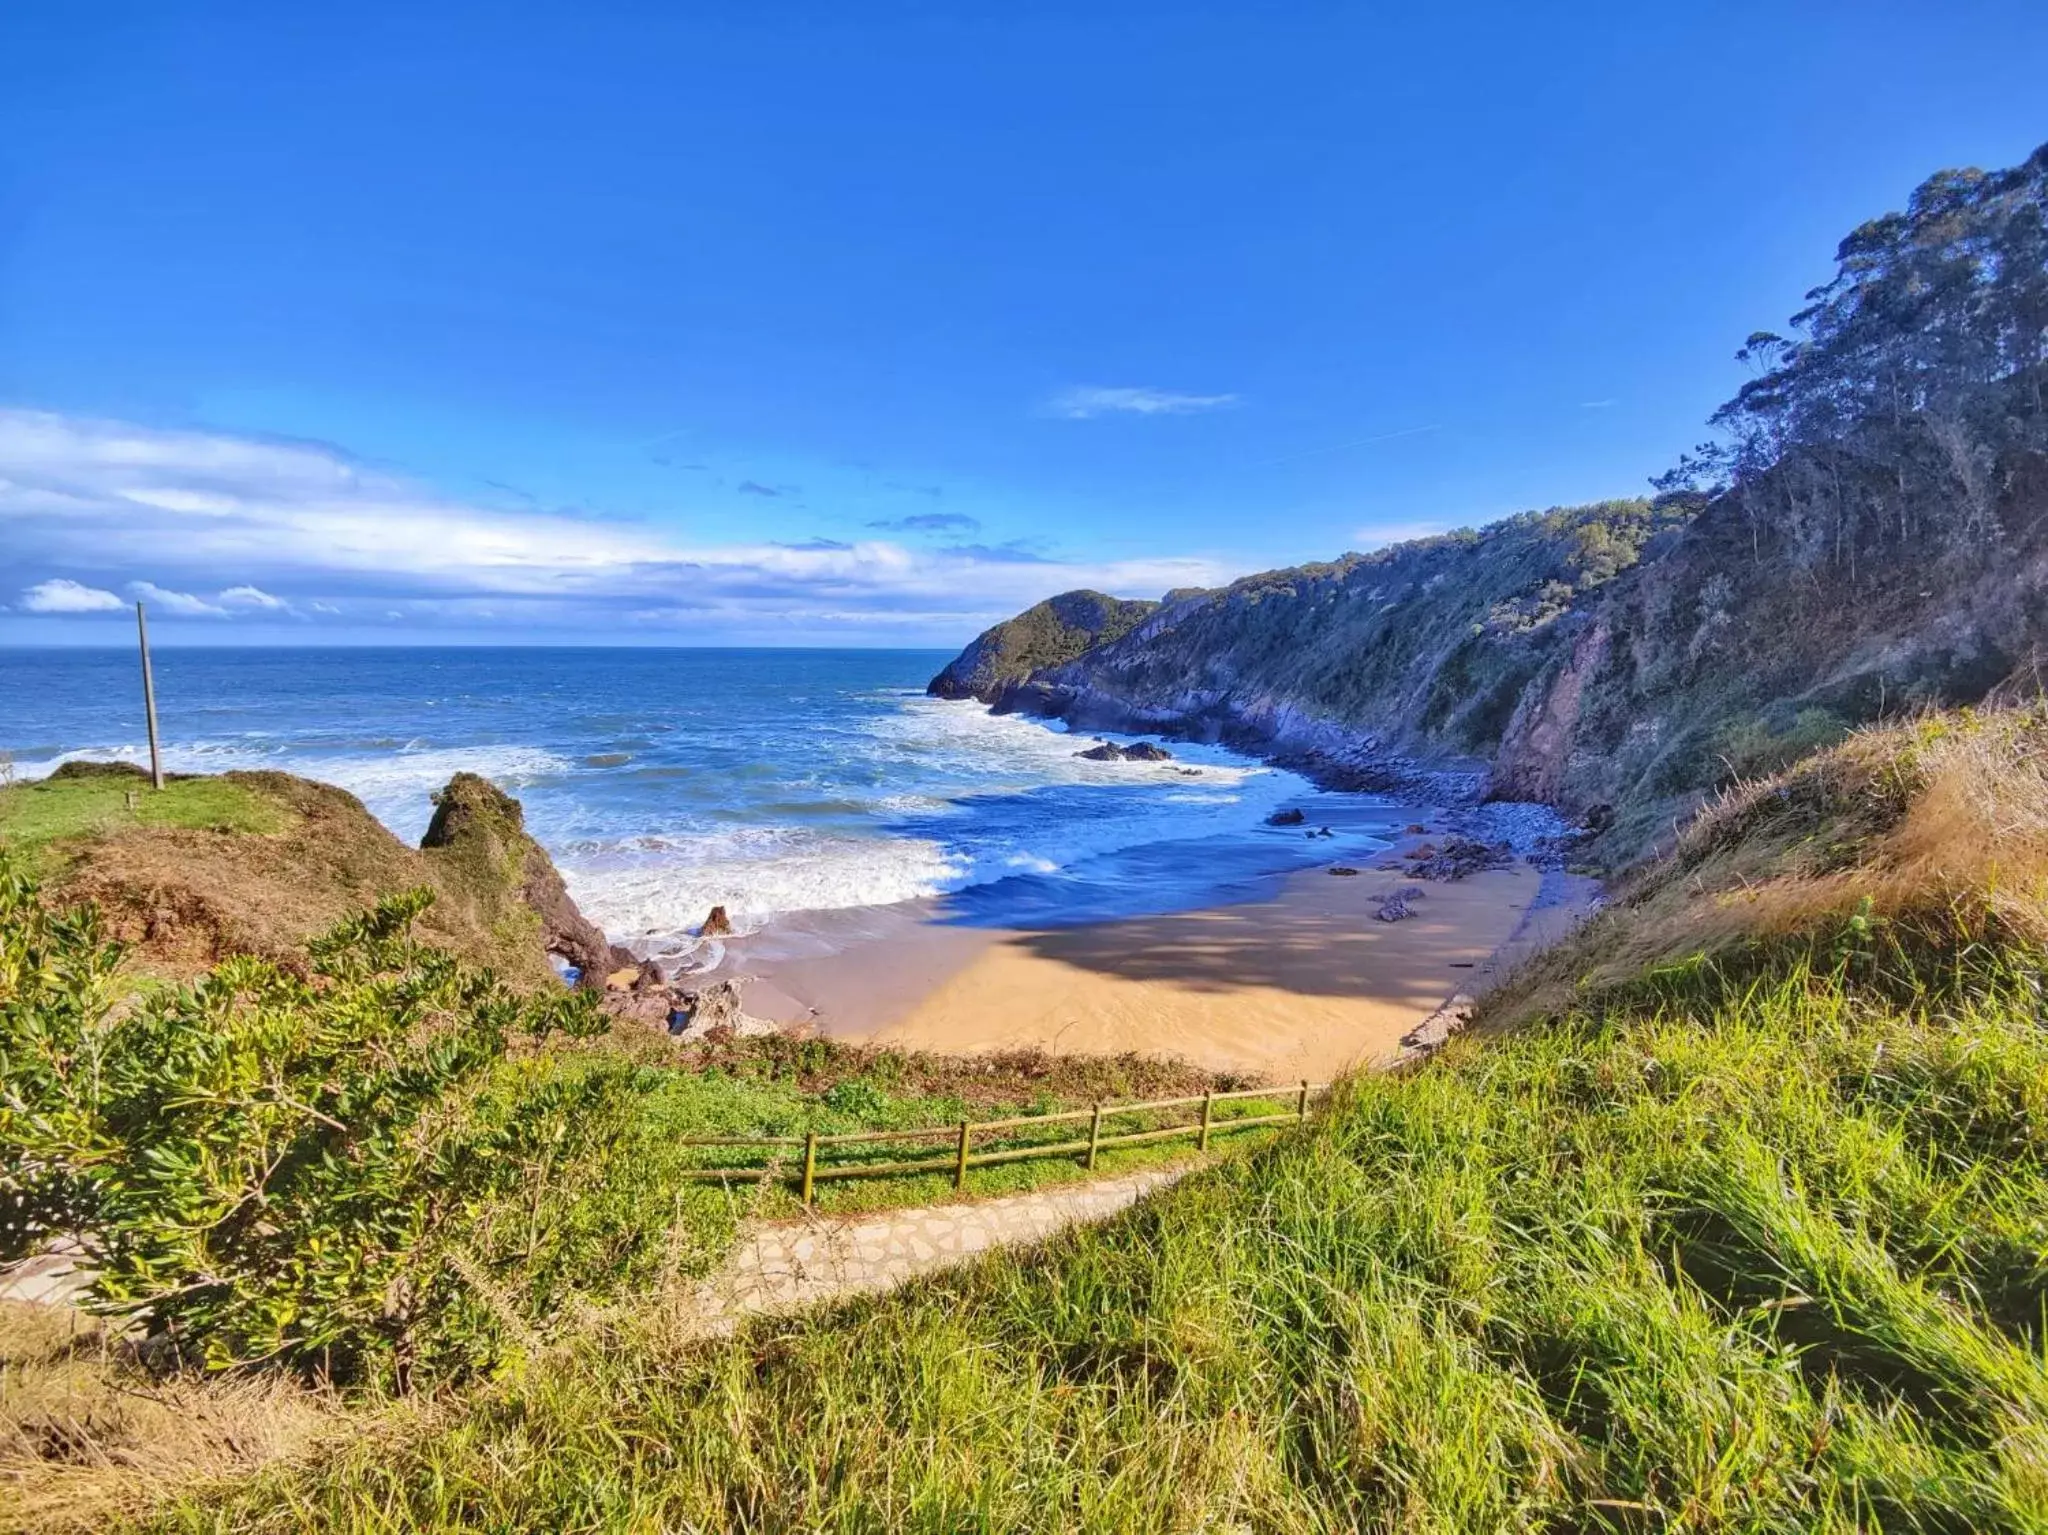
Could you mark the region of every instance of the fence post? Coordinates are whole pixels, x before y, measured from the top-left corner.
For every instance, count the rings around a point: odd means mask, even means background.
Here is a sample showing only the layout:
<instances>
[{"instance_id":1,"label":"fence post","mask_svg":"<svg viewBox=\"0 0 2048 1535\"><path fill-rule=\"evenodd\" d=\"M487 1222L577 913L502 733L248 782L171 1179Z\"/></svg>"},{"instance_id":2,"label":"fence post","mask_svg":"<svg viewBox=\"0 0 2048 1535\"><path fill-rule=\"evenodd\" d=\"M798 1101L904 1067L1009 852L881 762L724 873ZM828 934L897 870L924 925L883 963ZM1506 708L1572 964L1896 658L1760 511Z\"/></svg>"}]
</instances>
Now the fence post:
<instances>
[{"instance_id":1,"label":"fence post","mask_svg":"<svg viewBox=\"0 0 2048 1535\"><path fill-rule=\"evenodd\" d=\"M1091 1122L1089 1141L1085 1166L1091 1172L1096 1168L1102 1118L1102 1104L1098 1101L1094 1106Z\"/></svg>"},{"instance_id":2,"label":"fence post","mask_svg":"<svg viewBox=\"0 0 2048 1535\"><path fill-rule=\"evenodd\" d=\"M970 1122L964 1119L960 1124L956 1165L956 1191L964 1191L968 1168L971 1126Z\"/></svg>"},{"instance_id":3,"label":"fence post","mask_svg":"<svg viewBox=\"0 0 2048 1535\"><path fill-rule=\"evenodd\" d=\"M809 1131L806 1136L805 1153L802 1181L801 1200L804 1205L809 1206L813 1199L817 1144L817 1132Z\"/></svg>"},{"instance_id":4,"label":"fence post","mask_svg":"<svg viewBox=\"0 0 2048 1535\"><path fill-rule=\"evenodd\" d=\"M156 709L144 603L136 602L136 612L146 715L147 733L150 756L150 776L153 789L160 791L165 787L161 763Z\"/></svg>"},{"instance_id":5,"label":"fence post","mask_svg":"<svg viewBox=\"0 0 2048 1535\"><path fill-rule=\"evenodd\" d=\"M1214 1097L1214 1088L1206 1092L1203 1101L1198 1142L1198 1151L1205 1152L1209 1149L1210 1131Z\"/></svg>"},{"instance_id":6,"label":"fence post","mask_svg":"<svg viewBox=\"0 0 2048 1535\"><path fill-rule=\"evenodd\" d=\"M1307 1115L1310 1086L1309 1082L1305 1079L1301 1082L1297 1116L1300 1120L1305 1121Z\"/></svg>"}]
</instances>

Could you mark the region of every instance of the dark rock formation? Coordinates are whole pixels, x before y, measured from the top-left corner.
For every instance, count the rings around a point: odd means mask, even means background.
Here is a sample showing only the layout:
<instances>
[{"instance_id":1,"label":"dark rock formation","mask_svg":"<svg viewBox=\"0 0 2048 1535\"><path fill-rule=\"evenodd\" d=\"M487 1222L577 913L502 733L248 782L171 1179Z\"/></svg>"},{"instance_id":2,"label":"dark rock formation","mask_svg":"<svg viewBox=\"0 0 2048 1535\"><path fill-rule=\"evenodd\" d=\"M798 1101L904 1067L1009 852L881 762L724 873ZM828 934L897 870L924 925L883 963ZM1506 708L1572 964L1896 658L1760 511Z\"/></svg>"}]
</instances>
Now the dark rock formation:
<instances>
[{"instance_id":1,"label":"dark rock formation","mask_svg":"<svg viewBox=\"0 0 2048 1535\"><path fill-rule=\"evenodd\" d=\"M1407 872L1417 878L1448 882L1460 880L1474 873L1510 866L1514 860L1513 847L1505 843L1491 844L1460 836L1451 836L1439 846L1424 844L1408 854Z\"/></svg>"},{"instance_id":2,"label":"dark rock formation","mask_svg":"<svg viewBox=\"0 0 2048 1535\"><path fill-rule=\"evenodd\" d=\"M1415 915L1411 903L1424 897L1426 893L1421 887L1407 886L1384 897L1374 915L1377 920L1390 923L1406 919Z\"/></svg>"},{"instance_id":3,"label":"dark rock formation","mask_svg":"<svg viewBox=\"0 0 2048 1535\"><path fill-rule=\"evenodd\" d=\"M1306 820L1305 812L1299 808L1288 808L1273 812L1266 819L1266 824L1272 826L1294 826L1303 824Z\"/></svg>"},{"instance_id":4,"label":"dark rock formation","mask_svg":"<svg viewBox=\"0 0 2048 1535\"><path fill-rule=\"evenodd\" d=\"M520 803L477 774L457 773L435 799L435 812L420 849L464 868L472 898L485 906L504 904L500 891L538 918L541 947L577 969L581 986L602 988L617 971L638 968L639 962L628 950L614 946L578 909L547 853L525 831Z\"/></svg>"},{"instance_id":5,"label":"dark rock formation","mask_svg":"<svg viewBox=\"0 0 2048 1535\"><path fill-rule=\"evenodd\" d=\"M1108 741L1100 741L1094 747L1075 753L1078 758L1096 761L1134 761L1157 762L1172 760L1171 753L1153 743L1140 742L1124 748Z\"/></svg>"}]
</instances>

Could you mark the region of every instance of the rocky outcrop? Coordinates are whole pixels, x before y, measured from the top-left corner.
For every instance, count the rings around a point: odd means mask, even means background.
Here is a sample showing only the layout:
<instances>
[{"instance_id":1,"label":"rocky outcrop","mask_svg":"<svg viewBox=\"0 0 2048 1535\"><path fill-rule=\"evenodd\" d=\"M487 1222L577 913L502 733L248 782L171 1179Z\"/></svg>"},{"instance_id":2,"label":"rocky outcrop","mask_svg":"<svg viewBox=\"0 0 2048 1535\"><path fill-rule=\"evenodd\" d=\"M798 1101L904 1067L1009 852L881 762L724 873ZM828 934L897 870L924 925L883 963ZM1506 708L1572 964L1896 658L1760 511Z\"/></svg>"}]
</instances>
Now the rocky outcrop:
<instances>
[{"instance_id":1,"label":"rocky outcrop","mask_svg":"<svg viewBox=\"0 0 2048 1535\"><path fill-rule=\"evenodd\" d=\"M233 772L214 780L245 807L236 821L202 828L139 824L124 816L42 850L46 890L60 905L90 902L100 907L111 935L129 945L133 964L148 974L188 979L233 954L253 954L300 974L307 968L306 942L385 897L426 886L436 900L414 923L417 936L526 989L558 985L548 960L547 933L596 963L599 980L619 957L575 911L545 855L518 830L518 805L479 779L455 790L428 849L412 848L391 833L352 795L337 787L278 772ZM53 780L134 775L116 765L66 764Z\"/></svg>"},{"instance_id":2,"label":"rocky outcrop","mask_svg":"<svg viewBox=\"0 0 2048 1535\"><path fill-rule=\"evenodd\" d=\"M1106 741L1099 741L1094 747L1075 753L1078 758L1094 761L1115 762L1119 761L1160 762L1173 760L1168 750L1151 743L1141 742L1125 747Z\"/></svg>"},{"instance_id":3,"label":"rocky outcrop","mask_svg":"<svg viewBox=\"0 0 2048 1535\"><path fill-rule=\"evenodd\" d=\"M1079 590L1055 596L982 633L928 685L927 691L936 697L993 702L1003 685L1023 678L1037 670L1074 659L1094 646L1122 638L1159 607L1157 602L1119 599L1091 590Z\"/></svg>"},{"instance_id":4,"label":"rocky outcrop","mask_svg":"<svg viewBox=\"0 0 2048 1535\"><path fill-rule=\"evenodd\" d=\"M435 798L435 811L420 848L462 872L461 889L487 922L505 920L521 908L537 920L539 947L578 970L580 985L600 987L617 971L638 970L639 962L629 951L611 944L600 929L582 915L545 850L525 832L520 802L480 776L458 772Z\"/></svg>"},{"instance_id":5,"label":"rocky outcrop","mask_svg":"<svg viewBox=\"0 0 2048 1535\"><path fill-rule=\"evenodd\" d=\"M780 1032L781 1026L773 1021L746 1014L743 1003L744 978L727 978L699 988L676 991L669 995L666 1013L667 1030L673 1037L686 1042L697 1041L718 1030L740 1038Z\"/></svg>"},{"instance_id":6,"label":"rocky outcrop","mask_svg":"<svg viewBox=\"0 0 2048 1535\"><path fill-rule=\"evenodd\" d=\"M1577 729L1588 679L1607 662L1612 632L1606 620L1595 620L1585 628L1554 673L1539 679L1524 692L1507 727L1493 765L1489 793L1497 799L1555 803L1564 795L1566 766Z\"/></svg>"}]
</instances>

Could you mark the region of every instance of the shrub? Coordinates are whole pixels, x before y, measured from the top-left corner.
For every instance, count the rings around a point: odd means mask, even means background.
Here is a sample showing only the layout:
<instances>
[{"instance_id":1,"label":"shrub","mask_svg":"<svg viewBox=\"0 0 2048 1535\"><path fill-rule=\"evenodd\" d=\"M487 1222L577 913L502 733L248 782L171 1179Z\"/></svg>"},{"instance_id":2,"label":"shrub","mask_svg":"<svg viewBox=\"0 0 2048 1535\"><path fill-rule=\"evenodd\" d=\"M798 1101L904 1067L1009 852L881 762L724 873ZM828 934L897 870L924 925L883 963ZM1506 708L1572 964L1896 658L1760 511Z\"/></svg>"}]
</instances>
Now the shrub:
<instances>
[{"instance_id":1,"label":"shrub","mask_svg":"<svg viewBox=\"0 0 2048 1535\"><path fill-rule=\"evenodd\" d=\"M631 1073L546 1074L507 1086L500 1071L513 1038L593 1034L605 1025L590 998L569 992L525 998L412 937L412 924L433 898L424 889L389 899L313 944L310 980L251 957L230 958L194 984L121 999L115 984L120 948L103 940L95 912L50 913L20 871L0 866L0 1189L8 1212L7 1246L16 1250L58 1231L79 1235L100 1310L137 1316L181 1358L215 1368L274 1358L347 1379L373 1377L400 1384L490 1363L521 1335L522 1318L553 1299L578 1246L575 1224L550 1196L577 1162L618 1141ZM526 1209L523 1294L507 1296L490 1272L503 1255L503 1209L513 1201Z\"/></svg>"}]
</instances>

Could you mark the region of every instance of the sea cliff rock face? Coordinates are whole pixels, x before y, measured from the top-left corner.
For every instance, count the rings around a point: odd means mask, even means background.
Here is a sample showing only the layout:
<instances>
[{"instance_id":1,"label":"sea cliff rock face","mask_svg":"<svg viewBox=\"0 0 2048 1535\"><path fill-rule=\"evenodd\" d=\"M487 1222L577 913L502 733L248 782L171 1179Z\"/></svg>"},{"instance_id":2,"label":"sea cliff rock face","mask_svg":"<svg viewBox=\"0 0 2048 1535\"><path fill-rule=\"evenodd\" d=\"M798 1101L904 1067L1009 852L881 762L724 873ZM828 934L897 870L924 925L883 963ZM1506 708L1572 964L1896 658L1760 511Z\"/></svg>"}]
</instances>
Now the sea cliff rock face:
<instances>
[{"instance_id":1,"label":"sea cliff rock face","mask_svg":"<svg viewBox=\"0 0 2048 1535\"><path fill-rule=\"evenodd\" d=\"M1555 803L1564 795L1567 762L1579 721L1587 680L1605 664L1611 644L1611 629L1606 621L1597 619L1584 627L1555 673L1530 685L1524 692L1507 727L1493 766L1488 790L1499 799Z\"/></svg>"},{"instance_id":2,"label":"sea cliff rock face","mask_svg":"<svg viewBox=\"0 0 2048 1535\"><path fill-rule=\"evenodd\" d=\"M526 913L538 919L540 948L577 968L583 986L603 986L608 975L640 964L630 952L609 943L604 934L581 913L548 855L523 829L523 810L518 801L478 775L459 772L435 798L435 813L421 844L422 851L454 861L467 872L464 892L487 927L520 920Z\"/></svg>"},{"instance_id":3,"label":"sea cliff rock face","mask_svg":"<svg viewBox=\"0 0 2048 1535\"><path fill-rule=\"evenodd\" d=\"M1160 606L1155 602L1114 598L1095 591L1081 590L1058 595L981 634L927 686L931 695L951 699L975 698L991 703L1003 684L1026 676L1035 670L1070 660L1096 645L1123 637Z\"/></svg>"},{"instance_id":4,"label":"sea cliff rock face","mask_svg":"<svg viewBox=\"0 0 2048 1535\"><path fill-rule=\"evenodd\" d=\"M1469 799L1481 791L1491 756L1525 686L1572 637L1572 606L1611 581L1690 515L1685 503L1636 500L1526 514L1479 533L1461 532L1248 578L1216 591L1177 594L1128 634L996 689L994 708L1062 717L1076 728L1158 733L1221 743L1265 754L1336 786Z\"/></svg>"}]
</instances>

